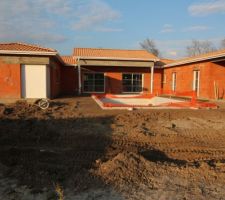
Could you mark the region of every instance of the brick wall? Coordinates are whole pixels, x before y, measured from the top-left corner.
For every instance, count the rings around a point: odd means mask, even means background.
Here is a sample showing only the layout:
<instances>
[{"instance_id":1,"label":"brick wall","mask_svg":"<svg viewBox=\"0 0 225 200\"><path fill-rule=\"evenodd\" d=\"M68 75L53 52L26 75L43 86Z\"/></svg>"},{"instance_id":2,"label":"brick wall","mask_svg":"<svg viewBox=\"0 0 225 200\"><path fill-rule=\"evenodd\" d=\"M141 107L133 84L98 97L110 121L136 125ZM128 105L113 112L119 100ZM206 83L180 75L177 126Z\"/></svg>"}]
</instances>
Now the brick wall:
<instances>
[{"instance_id":1,"label":"brick wall","mask_svg":"<svg viewBox=\"0 0 225 200\"><path fill-rule=\"evenodd\" d=\"M72 95L77 94L78 90L78 76L77 69L73 66L65 66L61 68L61 95Z\"/></svg>"},{"instance_id":2,"label":"brick wall","mask_svg":"<svg viewBox=\"0 0 225 200\"><path fill-rule=\"evenodd\" d=\"M153 93L157 95L161 93L163 86L162 82L163 74L163 69L155 69L154 72L154 82ZM150 79L149 80L150 82Z\"/></svg>"},{"instance_id":3,"label":"brick wall","mask_svg":"<svg viewBox=\"0 0 225 200\"><path fill-rule=\"evenodd\" d=\"M214 84L215 86L215 83L218 88L219 93L218 96L221 99L225 99L225 61L222 62L212 63L211 64L208 70L210 75L209 84L208 82L209 91L208 91L210 99L211 98L215 98L215 89Z\"/></svg>"},{"instance_id":4,"label":"brick wall","mask_svg":"<svg viewBox=\"0 0 225 200\"><path fill-rule=\"evenodd\" d=\"M0 58L0 98L20 98L21 96L21 81L20 77L21 75L20 64L8 64L3 61Z\"/></svg>"},{"instance_id":5,"label":"brick wall","mask_svg":"<svg viewBox=\"0 0 225 200\"><path fill-rule=\"evenodd\" d=\"M60 95L61 91L61 77L62 75L61 70L62 66L61 63L60 63L56 61L52 58L50 60L50 66L49 64L50 70L50 92L51 90L50 94L51 98L54 98Z\"/></svg>"},{"instance_id":6,"label":"brick wall","mask_svg":"<svg viewBox=\"0 0 225 200\"><path fill-rule=\"evenodd\" d=\"M166 93L172 89L172 72L176 72L177 75L176 92L181 93L188 92L193 90L193 71L195 70L199 70L200 72L200 82L199 97L202 98L213 99L215 98L214 91L214 80L215 82L215 79L219 86L220 95L224 97L222 94L225 89L225 81L224 77L225 71L225 63L217 63L217 64L209 62L198 62L198 63L182 65L180 66L172 67L164 69L164 77L166 77L166 83L163 84L163 89L164 93Z\"/></svg>"}]
</instances>

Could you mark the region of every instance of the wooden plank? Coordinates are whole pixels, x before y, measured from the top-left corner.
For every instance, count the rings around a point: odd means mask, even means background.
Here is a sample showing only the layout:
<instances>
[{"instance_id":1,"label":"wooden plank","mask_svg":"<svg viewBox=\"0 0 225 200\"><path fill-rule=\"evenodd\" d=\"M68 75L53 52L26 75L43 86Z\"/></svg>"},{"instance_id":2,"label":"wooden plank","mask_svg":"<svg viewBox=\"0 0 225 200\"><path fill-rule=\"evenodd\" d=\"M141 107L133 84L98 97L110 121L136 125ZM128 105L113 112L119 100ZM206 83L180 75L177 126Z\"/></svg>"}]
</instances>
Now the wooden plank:
<instances>
[{"instance_id":1,"label":"wooden plank","mask_svg":"<svg viewBox=\"0 0 225 200\"><path fill-rule=\"evenodd\" d=\"M45 57L29 56L0 56L0 59L4 61L5 63L10 64L49 64L49 57Z\"/></svg>"},{"instance_id":2,"label":"wooden plank","mask_svg":"<svg viewBox=\"0 0 225 200\"><path fill-rule=\"evenodd\" d=\"M81 66L116 66L121 67L119 66L126 67L149 67L154 66L154 62L150 61L120 61L104 60L80 60L79 62Z\"/></svg>"}]
</instances>

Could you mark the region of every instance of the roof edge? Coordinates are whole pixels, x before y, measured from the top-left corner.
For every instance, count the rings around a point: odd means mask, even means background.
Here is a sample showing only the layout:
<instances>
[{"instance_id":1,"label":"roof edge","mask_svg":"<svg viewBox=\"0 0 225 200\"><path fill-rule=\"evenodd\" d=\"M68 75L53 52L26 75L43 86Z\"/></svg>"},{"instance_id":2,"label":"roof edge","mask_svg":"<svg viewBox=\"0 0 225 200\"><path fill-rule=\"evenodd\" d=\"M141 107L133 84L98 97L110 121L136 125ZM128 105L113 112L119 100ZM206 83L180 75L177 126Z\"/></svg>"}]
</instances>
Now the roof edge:
<instances>
[{"instance_id":1,"label":"roof edge","mask_svg":"<svg viewBox=\"0 0 225 200\"><path fill-rule=\"evenodd\" d=\"M44 47L36 44L27 43L18 41L13 41L15 42L1 42L0 44L5 45L14 45L14 44L27 46L39 48L49 51L53 52L57 52L57 50L56 49Z\"/></svg>"},{"instance_id":2,"label":"roof edge","mask_svg":"<svg viewBox=\"0 0 225 200\"><path fill-rule=\"evenodd\" d=\"M197 62L207 60L218 58L223 57L225 56L225 53L222 53L222 54L211 56L204 57L200 58L194 58L190 60L182 61L178 62L180 61L176 62L176 61L173 63L168 64L164 65L165 69L167 67L172 67L181 65L186 64Z\"/></svg>"},{"instance_id":3,"label":"roof edge","mask_svg":"<svg viewBox=\"0 0 225 200\"><path fill-rule=\"evenodd\" d=\"M124 48L126 49L118 48L102 48L88 47L74 47L73 50L80 49L85 49L100 50L115 50L130 51L147 51L149 53L146 49L128 49Z\"/></svg>"}]
</instances>

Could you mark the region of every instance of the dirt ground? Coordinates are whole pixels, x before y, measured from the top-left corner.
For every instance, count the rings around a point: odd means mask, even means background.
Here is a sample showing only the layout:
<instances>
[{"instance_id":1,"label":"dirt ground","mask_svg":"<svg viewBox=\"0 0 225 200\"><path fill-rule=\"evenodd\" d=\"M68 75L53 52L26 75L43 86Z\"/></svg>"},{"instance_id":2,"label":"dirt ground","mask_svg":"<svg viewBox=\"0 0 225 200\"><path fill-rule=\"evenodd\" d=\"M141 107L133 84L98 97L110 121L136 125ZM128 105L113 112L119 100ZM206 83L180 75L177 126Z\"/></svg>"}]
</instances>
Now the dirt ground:
<instances>
[{"instance_id":1,"label":"dirt ground","mask_svg":"<svg viewBox=\"0 0 225 200\"><path fill-rule=\"evenodd\" d=\"M66 200L79 199L105 199L109 200L142 199L160 200L169 199L174 200L179 199L225 199L225 104L220 103L221 108L216 110L136 110L132 111L110 110L101 110L90 97L75 97L55 100L51 102L50 107L46 110L41 110L37 106L23 102L6 105L0 103L0 199L9 200L52 200L59 199L60 195Z\"/></svg>"}]
</instances>

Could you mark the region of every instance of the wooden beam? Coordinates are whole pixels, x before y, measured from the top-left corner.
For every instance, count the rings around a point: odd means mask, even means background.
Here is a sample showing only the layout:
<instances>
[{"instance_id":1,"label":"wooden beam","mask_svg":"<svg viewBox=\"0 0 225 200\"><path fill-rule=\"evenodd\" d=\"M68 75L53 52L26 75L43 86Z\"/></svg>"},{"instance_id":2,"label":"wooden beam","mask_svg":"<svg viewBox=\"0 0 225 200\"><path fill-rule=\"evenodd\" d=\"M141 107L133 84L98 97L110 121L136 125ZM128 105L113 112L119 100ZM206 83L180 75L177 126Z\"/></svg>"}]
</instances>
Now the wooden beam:
<instances>
[{"instance_id":1,"label":"wooden beam","mask_svg":"<svg viewBox=\"0 0 225 200\"><path fill-rule=\"evenodd\" d=\"M80 60L79 63L81 66L114 66L121 67L119 66L126 67L149 67L154 66L154 62L152 61L120 61L104 60Z\"/></svg>"},{"instance_id":2,"label":"wooden beam","mask_svg":"<svg viewBox=\"0 0 225 200\"><path fill-rule=\"evenodd\" d=\"M45 57L31 56L11 56L1 55L0 58L4 62L10 64L49 64L50 62L50 61L49 57Z\"/></svg>"}]
</instances>

